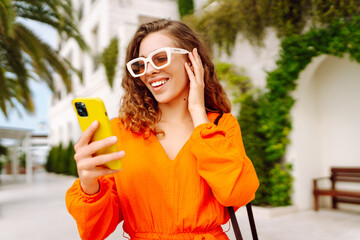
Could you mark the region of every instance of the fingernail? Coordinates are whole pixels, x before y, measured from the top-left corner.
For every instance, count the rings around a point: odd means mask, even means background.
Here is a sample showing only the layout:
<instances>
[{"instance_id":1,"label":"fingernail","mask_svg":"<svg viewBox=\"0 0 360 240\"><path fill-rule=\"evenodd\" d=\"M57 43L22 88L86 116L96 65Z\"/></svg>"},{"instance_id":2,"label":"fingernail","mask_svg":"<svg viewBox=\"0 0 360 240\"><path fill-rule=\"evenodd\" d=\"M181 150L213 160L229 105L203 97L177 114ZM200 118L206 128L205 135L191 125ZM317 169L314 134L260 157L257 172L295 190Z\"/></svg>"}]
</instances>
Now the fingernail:
<instances>
[{"instance_id":1,"label":"fingernail","mask_svg":"<svg viewBox=\"0 0 360 240\"><path fill-rule=\"evenodd\" d=\"M110 137L109 138L110 142L114 143L117 142L117 137L116 136L112 136Z\"/></svg>"},{"instance_id":2,"label":"fingernail","mask_svg":"<svg viewBox=\"0 0 360 240\"><path fill-rule=\"evenodd\" d=\"M121 157L125 156L125 152L123 151L119 151L118 154L119 157Z\"/></svg>"},{"instance_id":3,"label":"fingernail","mask_svg":"<svg viewBox=\"0 0 360 240\"><path fill-rule=\"evenodd\" d=\"M91 127L95 127L97 124L98 123L96 119L95 122L94 120L91 124Z\"/></svg>"}]
</instances>

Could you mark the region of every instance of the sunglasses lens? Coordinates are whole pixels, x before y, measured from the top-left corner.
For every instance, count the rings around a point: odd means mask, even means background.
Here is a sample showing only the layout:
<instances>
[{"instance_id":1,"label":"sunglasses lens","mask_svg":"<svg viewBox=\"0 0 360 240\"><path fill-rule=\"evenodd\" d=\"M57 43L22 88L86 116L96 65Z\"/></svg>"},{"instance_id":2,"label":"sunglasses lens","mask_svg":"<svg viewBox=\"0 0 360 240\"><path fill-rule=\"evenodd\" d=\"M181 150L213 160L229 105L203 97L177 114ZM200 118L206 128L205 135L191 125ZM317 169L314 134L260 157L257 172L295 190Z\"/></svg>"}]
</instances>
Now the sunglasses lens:
<instances>
[{"instance_id":1,"label":"sunglasses lens","mask_svg":"<svg viewBox=\"0 0 360 240\"><path fill-rule=\"evenodd\" d=\"M168 63L168 59L167 52L165 51L161 51L163 52L160 52L156 54L152 57L152 61L156 67L161 67Z\"/></svg>"},{"instance_id":2,"label":"sunglasses lens","mask_svg":"<svg viewBox=\"0 0 360 240\"><path fill-rule=\"evenodd\" d=\"M136 75L145 73L144 72L145 68L145 64L143 60L139 60L131 64L131 68L133 72Z\"/></svg>"}]
</instances>

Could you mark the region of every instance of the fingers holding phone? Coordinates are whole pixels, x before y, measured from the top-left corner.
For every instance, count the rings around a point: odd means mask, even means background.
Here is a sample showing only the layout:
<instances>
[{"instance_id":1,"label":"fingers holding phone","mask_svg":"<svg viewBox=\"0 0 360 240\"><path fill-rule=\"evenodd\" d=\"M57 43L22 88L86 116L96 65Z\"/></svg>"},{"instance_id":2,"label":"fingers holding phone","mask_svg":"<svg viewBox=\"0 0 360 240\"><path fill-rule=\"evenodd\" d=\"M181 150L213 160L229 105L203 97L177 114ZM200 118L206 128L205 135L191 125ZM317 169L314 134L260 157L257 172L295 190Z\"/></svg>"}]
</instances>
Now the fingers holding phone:
<instances>
[{"instance_id":1,"label":"fingers holding phone","mask_svg":"<svg viewBox=\"0 0 360 240\"><path fill-rule=\"evenodd\" d=\"M80 181L83 191L89 194L93 194L99 191L99 185L97 181L98 177L119 172L121 170L116 170L110 169L104 166L106 164L112 161L118 160L125 156L125 151L119 151L115 152L96 155L95 153L105 148L113 145L117 143L117 138L114 136L93 142L90 141L97 130L97 124L91 128L91 126L85 131L80 139L74 148L75 150L75 155L74 157L77 165L77 169Z\"/></svg>"},{"instance_id":2,"label":"fingers holding phone","mask_svg":"<svg viewBox=\"0 0 360 240\"><path fill-rule=\"evenodd\" d=\"M108 137L104 139L92 142L91 143L88 139L92 137L96 131L96 128L89 127L84 133L74 148L76 153L74 157L77 164L83 166L82 168L87 169L92 169L95 167L105 166L108 163L120 159L125 155L124 151L117 151L108 153L98 154L97 153L104 149L115 145L117 141L117 137L115 136ZM82 159L90 159L91 157L92 161L86 162L82 162ZM112 170L118 171L116 168Z\"/></svg>"}]
</instances>

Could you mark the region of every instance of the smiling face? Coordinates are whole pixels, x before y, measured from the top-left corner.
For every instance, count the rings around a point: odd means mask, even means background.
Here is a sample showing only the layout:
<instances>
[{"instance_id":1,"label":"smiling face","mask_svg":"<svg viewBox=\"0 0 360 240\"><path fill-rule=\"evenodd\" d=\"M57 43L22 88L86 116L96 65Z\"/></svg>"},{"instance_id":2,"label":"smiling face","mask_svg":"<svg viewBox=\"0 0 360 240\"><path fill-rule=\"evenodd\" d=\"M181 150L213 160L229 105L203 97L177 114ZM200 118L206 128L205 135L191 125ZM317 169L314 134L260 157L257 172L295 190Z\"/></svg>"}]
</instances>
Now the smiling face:
<instances>
[{"instance_id":1,"label":"smiling face","mask_svg":"<svg viewBox=\"0 0 360 240\"><path fill-rule=\"evenodd\" d=\"M147 69L145 75L140 77L141 80L151 92L159 104L166 103L170 103L177 100L187 98L189 91L189 80L184 65L188 58L187 55L181 54L176 54L172 53L170 65L167 66L161 69L156 69L149 63L147 63ZM161 48L168 47L177 47L173 39L163 31L155 32L148 35L142 40L139 50L139 56L147 58L151 53Z\"/></svg>"}]
</instances>

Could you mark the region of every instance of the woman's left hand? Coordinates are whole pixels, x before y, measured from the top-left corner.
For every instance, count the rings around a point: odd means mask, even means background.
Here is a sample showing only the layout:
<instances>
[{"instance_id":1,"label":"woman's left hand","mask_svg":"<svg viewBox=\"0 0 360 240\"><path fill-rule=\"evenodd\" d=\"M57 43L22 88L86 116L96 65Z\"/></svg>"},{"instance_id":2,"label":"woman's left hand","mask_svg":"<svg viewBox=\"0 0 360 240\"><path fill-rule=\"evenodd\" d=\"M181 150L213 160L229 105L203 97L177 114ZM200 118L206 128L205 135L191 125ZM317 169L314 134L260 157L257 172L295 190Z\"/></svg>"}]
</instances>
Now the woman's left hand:
<instances>
[{"instance_id":1,"label":"woman's left hand","mask_svg":"<svg viewBox=\"0 0 360 240\"><path fill-rule=\"evenodd\" d=\"M204 91L205 87L204 76L204 70L201 58L196 48L194 48L192 52L189 53L189 58L191 62L192 66L189 66L188 62L185 63L185 68L189 77L190 83L190 87L188 103L188 108L192 117L195 128L198 124L209 122L206 113L205 106Z\"/></svg>"}]
</instances>

